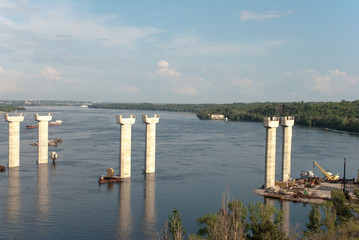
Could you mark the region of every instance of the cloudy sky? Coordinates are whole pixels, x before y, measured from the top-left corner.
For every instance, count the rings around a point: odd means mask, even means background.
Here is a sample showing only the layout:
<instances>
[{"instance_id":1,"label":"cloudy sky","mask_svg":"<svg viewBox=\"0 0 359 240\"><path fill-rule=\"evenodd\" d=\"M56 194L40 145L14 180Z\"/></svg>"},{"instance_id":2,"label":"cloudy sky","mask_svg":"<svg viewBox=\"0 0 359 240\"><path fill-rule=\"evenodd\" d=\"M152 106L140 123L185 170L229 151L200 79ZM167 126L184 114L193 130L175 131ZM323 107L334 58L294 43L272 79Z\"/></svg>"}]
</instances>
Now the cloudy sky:
<instances>
[{"instance_id":1,"label":"cloudy sky","mask_svg":"<svg viewBox=\"0 0 359 240\"><path fill-rule=\"evenodd\" d=\"M228 0L224 1L200 0L167 1L163 0L121 1L76 0L71 1L13 0L6 1L0 0L0 99L45 99L127 102L180 103L219 103L269 101L334 101L359 99L359 0L338 1L314 0L293 1L282 0Z\"/></svg>"}]
</instances>

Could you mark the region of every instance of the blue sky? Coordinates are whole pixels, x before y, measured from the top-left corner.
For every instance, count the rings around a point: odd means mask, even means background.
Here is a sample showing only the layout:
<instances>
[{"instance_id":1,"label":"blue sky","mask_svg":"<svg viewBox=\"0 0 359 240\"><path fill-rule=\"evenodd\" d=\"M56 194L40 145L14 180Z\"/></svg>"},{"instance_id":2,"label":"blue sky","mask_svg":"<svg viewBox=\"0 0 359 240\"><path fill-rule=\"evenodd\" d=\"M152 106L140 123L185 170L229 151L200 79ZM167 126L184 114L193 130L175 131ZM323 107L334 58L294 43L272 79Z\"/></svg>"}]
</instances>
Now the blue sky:
<instances>
[{"instance_id":1,"label":"blue sky","mask_svg":"<svg viewBox=\"0 0 359 240\"><path fill-rule=\"evenodd\" d=\"M198 0L194 1L97 1L89 0L67 1L16 0L6 1L0 0L0 99L45 99L127 102L180 103L217 103L279 101L334 101L359 99L359 1L354 0L340 1L329 0L299 1L278 0L248 1L231 0L225 1Z\"/></svg>"}]
</instances>

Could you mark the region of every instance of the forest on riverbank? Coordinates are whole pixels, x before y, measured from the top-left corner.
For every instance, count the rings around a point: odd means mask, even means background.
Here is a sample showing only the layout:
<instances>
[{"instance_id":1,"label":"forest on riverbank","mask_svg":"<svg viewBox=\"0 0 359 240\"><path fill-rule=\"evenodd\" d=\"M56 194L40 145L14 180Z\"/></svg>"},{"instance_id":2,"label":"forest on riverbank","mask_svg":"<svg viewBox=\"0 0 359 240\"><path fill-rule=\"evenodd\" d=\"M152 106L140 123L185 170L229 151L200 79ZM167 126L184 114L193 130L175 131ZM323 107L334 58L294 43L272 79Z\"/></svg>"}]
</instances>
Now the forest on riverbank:
<instances>
[{"instance_id":1,"label":"forest on riverbank","mask_svg":"<svg viewBox=\"0 0 359 240\"><path fill-rule=\"evenodd\" d=\"M0 105L0 112L8 112L18 110L25 110L25 108L23 107L19 107L11 105Z\"/></svg>"},{"instance_id":2,"label":"forest on riverbank","mask_svg":"<svg viewBox=\"0 0 359 240\"><path fill-rule=\"evenodd\" d=\"M142 110L165 111L188 112L192 112L196 113L198 118L203 120L210 119L210 115L214 113L220 113L232 121L249 121L262 122L264 117L275 116L295 116L295 124L308 127L318 127L359 133L359 100L353 101L347 101L343 100L340 102L295 102L282 103L278 102L252 103L213 104L154 104L148 103L94 104L88 107L95 108L122 109Z\"/></svg>"}]
</instances>

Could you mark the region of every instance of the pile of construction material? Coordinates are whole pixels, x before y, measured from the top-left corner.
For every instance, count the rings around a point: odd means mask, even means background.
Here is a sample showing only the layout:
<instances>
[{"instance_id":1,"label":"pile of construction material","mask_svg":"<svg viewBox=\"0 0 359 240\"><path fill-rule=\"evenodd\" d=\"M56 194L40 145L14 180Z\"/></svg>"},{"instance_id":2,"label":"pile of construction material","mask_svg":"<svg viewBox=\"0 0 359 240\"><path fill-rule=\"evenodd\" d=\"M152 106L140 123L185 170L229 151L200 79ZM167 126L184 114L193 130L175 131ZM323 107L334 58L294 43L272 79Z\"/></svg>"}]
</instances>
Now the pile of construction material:
<instances>
[{"instance_id":1,"label":"pile of construction material","mask_svg":"<svg viewBox=\"0 0 359 240\"><path fill-rule=\"evenodd\" d=\"M48 140L48 145L51 146L58 146L58 143L62 143L63 141L64 140L60 138L56 138L53 140ZM36 146L38 145L38 141L32 143L29 145Z\"/></svg>"}]
</instances>

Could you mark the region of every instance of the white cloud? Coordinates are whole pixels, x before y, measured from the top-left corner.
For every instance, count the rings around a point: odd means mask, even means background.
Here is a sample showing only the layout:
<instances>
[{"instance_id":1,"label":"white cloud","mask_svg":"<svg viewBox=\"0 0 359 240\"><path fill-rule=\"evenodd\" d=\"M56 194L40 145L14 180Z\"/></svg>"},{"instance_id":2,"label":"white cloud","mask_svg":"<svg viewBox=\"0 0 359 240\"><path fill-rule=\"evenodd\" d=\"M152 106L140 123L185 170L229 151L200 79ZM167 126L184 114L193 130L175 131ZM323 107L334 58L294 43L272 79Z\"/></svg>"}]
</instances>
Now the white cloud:
<instances>
[{"instance_id":1,"label":"white cloud","mask_svg":"<svg viewBox=\"0 0 359 240\"><path fill-rule=\"evenodd\" d=\"M161 32L159 29L152 27L137 27L129 25L121 24L114 25L108 24L108 21L115 20L117 16L111 15L99 16L88 14L79 14L69 7L64 4L60 6L54 6L51 8L34 8L30 14L23 14L15 21L4 16L0 17L0 24L14 30L13 34L20 34L19 30L23 34L27 34L28 39L36 43L39 39L46 40L56 40L60 37L72 40L84 42L91 42L108 46L120 46L133 47L136 41L140 40ZM3 5L2 9L6 9Z\"/></svg>"},{"instance_id":2,"label":"white cloud","mask_svg":"<svg viewBox=\"0 0 359 240\"><path fill-rule=\"evenodd\" d=\"M233 82L234 85L241 86L249 86L254 84L254 83L251 79L247 78L243 80L238 79L234 79Z\"/></svg>"},{"instance_id":3,"label":"white cloud","mask_svg":"<svg viewBox=\"0 0 359 240\"><path fill-rule=\"evenodd\" d=\"M54 68L49 66L44 68L41 71L41 73L44 77L55 80L61 80L61 78L59 72Z\"/></svg>"},{"instance_id":4,"label":"white cloud","mask_svg":"<svg viewBox=\"0 0 359 240\"><path fill-rule=\"evenodd\" d=\"M17 93L22 92L24 85L21 80L22 78L23 80L24 74L21 72L12 71L4 70L1 66L0 69L0 92L3 96L7 94ZM30 75L28 79L33 79Z\"/></svg>"},{"instance_id":5,"label":"white cloud","mask_svg":"<svg viewBox=\"0 0 359 240\"><path fill-rule=\"evenodd\" d=\"M193 86L183 86L185 87L174 88L172 89L172 93L176 94L187 95L196 95L197 93L197 91L195 87Z\"/></svg>"},{"instance_id":6,"label":"white cloud","mask_svg":"<svg viewBox=\"0 0 359 240\"><path fill-rule=\"evenodd\" d=\"M252 43L248 43L228 42L221 43L204 40L199 37L195 34L187 34L181 35L176 33L167 44L161 44L158 48L164 49L168 52L178 55L187 55L191 56L196 55L210 55L229 54L238 56L249 55L264 55L268 53L271 48L283 45L289 42L286 40L278 40L260 41Z\"/></svg>"},{"instance_id":7,"label":"white cloud","mask_svg":"<svg viewBox=\"0 0 359 240\"><path fill-rule=\"evenodd\" d=\"M313 88L319 91L321 91L330 93L331 91L330 86L331 82L331 78L329 76L325 75L320 75L313 77L315 82L315 84L313 86Z\"/></svg>"},{"instance_id":8,"label":"white cloud","mask_svg":"<svg viewBox=\"0 0 359 240\"><path fill-rule=\"evenodd\" d=\"M175 69L177 68L169 68L169 64L168 62L164 60L160 60L158 63L158 67L161 69L157 70L157 72L158 74L166 76L177 77L182 75L183 74L179 72Z\"/></svg>"},{"instance_id":9,"label":"white cloud","mask_svg":"<svg viewBox=\"0 0 359 240\"><path fill-rule=\"evenodd\" d=\"M164 60L160 60L158 63L158 67L163 68L168 68L169 64L168 62Z\"/></svg>"},{"instance_id":10,"label":"white cloud","mask_svg":"<svg viewBox=\"0 0 359 240\"><path fill-rule=\"evenodd\" d=\"M287 11L273 11L259 12L241 11L240 14L240 19L244 21L249 20L262 21L277 18L279 18L293 13L292 9Z\"/></svg>"},{"instance_id":11,"label":"white cloud","mask_svg":"<svg viewBox=\"0 0 359 240\"><path fill-rule=\"evenodd\" d=\"M138 87L132 86L127 86L123 87L123 90L127 92L133 93L137 93L141 91L140 90Z\"/></svg>"},{"instance_id":12,"label":"white cloud","mask_svg":"<svg viewBox=\"0 0 359 240\"><path fill-rule=\"evenodd\" d=\"M295 81L303 82L304 86L308 89L327 94L331 95L347 93L351 92L359 86L356 86L359 81L359 77L353 76L345 72L343 72L337 69L332 71L328 71L327 73L323 73L311 69L300 71L293 73L286 73L286 76L292 78L290 77L300 78Z\"/></svg>"}]
</instances>

